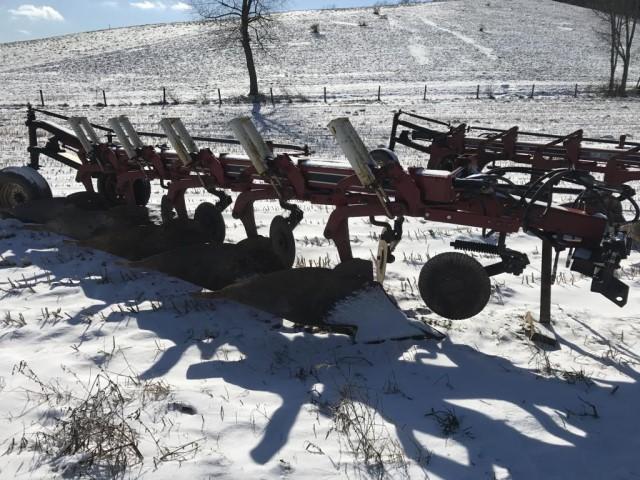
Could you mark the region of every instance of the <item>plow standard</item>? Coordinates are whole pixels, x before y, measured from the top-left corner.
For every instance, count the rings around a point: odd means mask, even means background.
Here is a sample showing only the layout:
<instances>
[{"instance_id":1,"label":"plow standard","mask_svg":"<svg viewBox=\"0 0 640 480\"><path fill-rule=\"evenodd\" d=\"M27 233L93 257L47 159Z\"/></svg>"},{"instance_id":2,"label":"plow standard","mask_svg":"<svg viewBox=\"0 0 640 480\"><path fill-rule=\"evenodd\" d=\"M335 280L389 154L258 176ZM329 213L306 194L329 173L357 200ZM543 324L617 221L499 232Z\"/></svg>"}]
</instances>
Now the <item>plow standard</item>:
<instances>
[{"instance_id":1,"label":"plow standard","mask_svg":"<svg viewBox=\"0 0 640 480\"><path fill-rule=\"evenodd\" d=\"M454 251L439 254L425 263L419 277L420 294L431 311L451 319L469 318L481 312L490 299L490 277L502 273L521 274L530 261L525 254L506 247L507 236L522 229L543 241L542 317L548 316L550 290L560 252L567 251L572 270L592 278L591 289L622 307L627 303L628 287L614 275L632 248L628 226L638 221L640 211L628 182L640 180L640 144L584 138L581 131L559 136L520 132L517 127L501 130L454 125L402 112L395 114L389 147L368 150L347 118L335 119L328 125L349 163L345 164L314 160L308 147L265 142L249 118L233 119L229 125L236 140L192 137L179 118L165 118L159 123L164 134L137 132L125 116L109 119L109 128L91 124L85 117L66 117L29 107L28 120L30 163L25 167L11 167L0 171L0 201L5 208L52 194L46 182L37 172L43 155L77 170L76 180L89 192L98 194L111 205L144 206L149 201L152 181L158 181L165 190L161 203L162 221L188 217L184 196L191 188L203 188L217 199L216 203L204 202L195 209L194 219L208 230L214 243L222 243L226 235L222 212L233 203L232 216L242 221L248 238L258 236L254 215L254 202L277 199L284 213L272 219L269 235L273 249L287 269L295 262L294 230L304 215L294 201L333 206L323 235L334 242L342 262L352 259L348 219L363 216L382 229L376 262L376 280L381 283L401 237L404 217L482 228L486 242L452 241ZM395 152L399 145L425 153L424 167L404 168ZM223 154L201 147L196 142L241 145L247 155ZM464 251L495 255L496 262L485 267ZM70 129L36 117L36 113L67 121ZM43 146L38 141L40 130L48 136ZM168 144L154 144L159 137L168 140ZM238 193L234 203L229 192ZM605 149L596 144L613 144Z\"/></svg>"}]
</instances>

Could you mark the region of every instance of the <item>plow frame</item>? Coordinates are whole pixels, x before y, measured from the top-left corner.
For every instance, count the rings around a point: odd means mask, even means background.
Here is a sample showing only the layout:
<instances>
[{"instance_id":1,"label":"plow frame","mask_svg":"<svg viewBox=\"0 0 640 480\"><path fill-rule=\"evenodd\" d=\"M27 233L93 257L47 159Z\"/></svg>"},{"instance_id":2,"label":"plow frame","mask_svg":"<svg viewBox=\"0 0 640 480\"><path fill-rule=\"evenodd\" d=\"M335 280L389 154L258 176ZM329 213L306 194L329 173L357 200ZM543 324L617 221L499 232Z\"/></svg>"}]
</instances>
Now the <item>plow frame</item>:
<instances>
[{"instance_id":1,"label":"plow frame","mask_svg":"<svg viewBox=\"0 0 640 480\"><path fill-rule=\"evenodd\" d=\"M92 179L111 175L116 181L115 189L130 204L136 204L135 183L156 180L168 191L163 198L163 208L175 209L179 217L187 217L185 194L189 189L202 188L219 197L216 206L220 212L232 203L227 190L238 193L232 212L233 217L242 221L248 237L257 236L254 203L263 200L278 200L281 207L289 212L287 223L292 231L302 219L302 211L292 201L334 206L323 235L335 243L341 262L353 258L348 224L349 218L368 217L372 224L384 227L380 238L394 248L401 239L403 217L412 216L438 222L476 227L499 234L501 243L494 248L459 244L461 248L482 248L501 257L501 262L485 267L488 274L510 273L519 274L528 263L525 255L505 248L505 237L522 229L541 238L543 242L543 289L543 309L549 308L550 295L544 293L550 286L554 269L547 268L551 258L547 247L555 248L557 257L561 250L591 252L581 260L581 268L595 278L591 288L620 305L626 303L628 288L613 278L613 272L628 252L628 241L609 220L582 208L552 205L553 192L575 193L575 189L559 188L559 180L573 180L579 184L593 173L602 173L605 179L595 186L628 195L635 193L625 183L640 178L640 144L630 144L621 136L617 151L582 147L583 134L580 130L564 136L520 132L517 127L503 130L449 124L417 115L398 112L394 117L389 149L378 152L389 161L376 162L369 151L364 175L370 175L366 184L355 163L351 167L318 163L305 158L312 153L308 147L265 142L267 157L259 159L227 154L216 155L208 148L197 149L194 141L245 146L240 140L204 137L191 137L178 119L165 119L174 130L165 133L131 132L141 138L177 140L171 136L181 137L186 148L172 151L166 146L145 145L136 140L127 146L114 143L114 130L100 125L87 124L106 134L107 142L94 144L90 150L76 134L51 122L36 119L36 113L64 120L69 117L29 107L28 116L30 167L39 169L40 154L77 170L76 179L90 192L94 192ZM532 185L540 184L536 191L526 186L501 187L488 180L489 176L469 175L486 170L492 175L498 170L497 161L514 162L531 175ZM398 143L430 155L426 168L403 168L393 152ZM38 146L38 129L52 135L43 147ZM520 136L546 138L546 144L519 141ZM375 219L384 216L394 221L394 226ZM468 132L481 130L484 136L468 137ZM446 128L445 132L431 128L431 124ZM393 259L391 247L384 258Z\"/></svg>"}]
</instances>

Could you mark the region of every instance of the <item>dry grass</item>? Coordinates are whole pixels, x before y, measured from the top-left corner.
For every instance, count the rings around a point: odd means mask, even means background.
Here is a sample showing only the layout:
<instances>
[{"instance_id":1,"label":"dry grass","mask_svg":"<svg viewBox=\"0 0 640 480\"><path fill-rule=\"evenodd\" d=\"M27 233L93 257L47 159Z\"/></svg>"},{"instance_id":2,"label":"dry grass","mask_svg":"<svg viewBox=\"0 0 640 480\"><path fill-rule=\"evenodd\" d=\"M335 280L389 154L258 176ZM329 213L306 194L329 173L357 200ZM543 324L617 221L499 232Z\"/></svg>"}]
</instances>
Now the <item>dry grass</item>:
<instances>
[{"instance_id":1,"label":"dry grass","mask_svg":"<svg viewBox=\"0 0 640 480\"><path fill-rule=\"evenodd\" d=\"M73 402L65 411L63 415L56 419L53 428L36 433L36 444L41 453L52 460L52 464L60 469L65 476L85 476L111 478L122 476L127 469L142 462L143 456L138 447L139 436L137 431L132 425L132 415L127 411L131 400L123 391L120 386L105 374L100 372L86 390L86 396Z\"/></svg>"},{"instance_id":2,"label":"dry grass","mask_svg":"<svg viewBox=\"0 0 640 480\"><path fill-rule=\"evenodd\" d=\"M385 424L378 418L377 409L370 406L370 400L365 389L348 383L341 390L340 400L332 407L333 426L328 435L334 430L341 435L340 439L341 443L354 459L354 468L357 472L366 474L377 479L392 477L408 478L408 467L404 452L398 441L390 436Z\"/></svg>"},{"instance_id":3,"label":"dry grass","mask_svg":"<svg viewBox=\"0 0 640 480\"><path fill-rule=\"evenodd\" d=\"M79 394L57 382L43 382L23 360L13 368L13 374L23 375L36 385L36 389L26 390L27 401L57 413L49 418L48 423L32 433L26 432L19 438L9 440L6 454L28 450L35 452L40 463L48 464L58 474L66 478L127 478L132 475L132 467L141 466L147 460L156 467L163 462L183 462L192 459L200 449L199 439L176 446L165 445L163 440L166 436L165 428L173 426L172 421L163 415L160 428L154 423L144 424L145 408L152 402L168 402L172 386L161 380L141 382L134 376L112 376L102 369L87 382L81 381L73 371L63 367L66 375L75 379L77 387L81 389ZM143 436L155 443L155 452L146 459L139 445Z\"/></svg>"}]
</instances>

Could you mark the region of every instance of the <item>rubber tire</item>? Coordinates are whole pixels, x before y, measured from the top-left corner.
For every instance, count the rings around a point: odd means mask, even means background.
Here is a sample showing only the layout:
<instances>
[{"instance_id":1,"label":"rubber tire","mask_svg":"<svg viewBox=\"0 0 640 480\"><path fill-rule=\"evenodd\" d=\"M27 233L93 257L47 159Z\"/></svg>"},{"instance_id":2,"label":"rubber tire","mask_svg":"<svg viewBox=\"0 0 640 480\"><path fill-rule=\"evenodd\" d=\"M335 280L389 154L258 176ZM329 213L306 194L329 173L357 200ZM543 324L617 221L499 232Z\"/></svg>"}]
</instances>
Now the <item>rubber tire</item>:
<instances>
[{"instance_id":1,"label":"rubber tire","mask_svg":"<svg viewBox=\"0 0 640 480\"><path fill-rule=\"evenodd\" d=\"M99 194L103 196L110 206L122 205L124 202L124 198L116 193L116 176L112 174L102 174L97 177L97 190Z\"/></svg>"},{"instance_id":2,"label":"rubber tire","mask_svg":"<svg viewBox=\"0 0 640 480\"><path fill-rule=\"evenodd\" d=\"M296 247L293 232L287 220L282 216L275 216L270 225L269 237L271 242L272 248L274 252L281 261L284 268L291 268L294 264L296 257Z\"/></svg>"},{"instance_id":3,"label":"rubber tire","mask_svg":"<svg viewBox=\"0 0 640 480\"><path fill-rule=\"evenodd\" d=\"M97 192L105 198L109 205L113 206L122 205L126 203L125 197L116 192L116 174L103 174L98 176L97 183ZM136 179L133 186L135 202L137 206L145 206L148 204L151 194L151 183L146 179Z\"/></svg>"},{"instance_id":4,"label":"rubber tire","mask_svg":"<svg viewBox=\"0 0 640 480\"><path fill-rule=\"evenodd\" d=\"M29 167L10 167L0 170L0 208L12 208L20 204L30 201L40 199L52 198L51 189L46 181L36 170Z\"/></svg>"},{"instance_id":5,"label":"rubber tire","mask_svg":"<svg viewBox=\"0 0 640 480\"><path fill-rule=\"evenodd\" d=\"M435 256L425 263L421 270L418 282L419 291L426 305L435 313L443 317L453 320L467 319L476 315L484 309L490 299L491 291L491 285L490 278L483 266L474 258L459 252L446 252Z\"/></svg>"},{"instance_id":6,"label":"rubber tire","mask_svg":"<svg viewBox=\"0 0 640 480\"><path fill-rule=\"evenodd\" d=\"M173 207L170 203L168 195L163 195L161 198L160 209L161 217L163 225L168 223L176 217L176 213Z\"/></svg>"},{"instance_id":7,"label":"rubber tire","mask_svg":"<svg viewBox=\"0 0 640 480\"><path fill-rule=\"evenodd\" d=\"M222 214L216 206L208 202L202 202L196 209L194 215L194 220L200 224L204 228L206 233L211 235L211 242L215 245L223 244L226 234L226 226Z\"/></svg>"},{"instance_id":8,"label":"rubber tire","mask_svg":"<svg viewBox=\"0 0 640 480\"><path fill-rule=\"evenodd\" d=\"M137 206L147 206L151 197L151 182L147 179L137 179L134 183L133 188Z\"/></svg>"}]
</instances>

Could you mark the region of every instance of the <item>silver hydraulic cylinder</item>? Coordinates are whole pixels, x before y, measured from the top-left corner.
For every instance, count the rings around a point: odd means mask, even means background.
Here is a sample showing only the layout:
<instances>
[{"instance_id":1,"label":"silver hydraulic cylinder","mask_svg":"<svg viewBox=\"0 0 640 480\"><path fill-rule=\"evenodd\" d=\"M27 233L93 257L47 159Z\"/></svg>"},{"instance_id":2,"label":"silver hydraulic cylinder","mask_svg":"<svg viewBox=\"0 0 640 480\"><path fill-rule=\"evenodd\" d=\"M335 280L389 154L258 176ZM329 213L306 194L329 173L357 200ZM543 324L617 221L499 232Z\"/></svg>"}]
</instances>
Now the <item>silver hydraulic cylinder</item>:
<instances>
[{"instance_id":1,"label":"silver hydraulic cylinder","mask_svg":"<svg viewBox=\"0 0 640 480\"><path fill-rule=\"evenodd\" d=\"M136 154L136 150L131 141L129 137L124 130L119 117L116 117L108 119L108 123L118 139L119 142L125 151L129 159L135 158Z\"/></svg>"},{"instance_id":2,"label":"silver hydraulic cylinder","mask_svg":"<svg viewBox=\"0 0 640 480\"><path fill-rule=\"evenodd\" d=\"M122 115L118 117L121 125L128 137L134 148L139 149L143 148L144 145L137 132L126 115Z\"/></svg>"},{"instance_id":3,"label":"silver hydraulic cylinder","mask_svg":"<svg viewBox=\"0 0 640 480\"><path fill-rule=\"evenodd\" d=\"M380 202L384 210L387 217L393 218L388 206L389 201L385 191L377 182L370 165L374 163L372 158L363 141L347 117L333 119L328 125L329 128L363 186L374 191Z\"/></svg>"},{"instance_id":4,"label":"silver hydraulic cylinder","mask_svg":"<svg viewBox=\"0 0 640 480\"><path fill-rule=\"evenodd\" d=\"M268 172L267 159L273 158L273 153L266 143L249 117L237 117L228 123L235 136L249 157L256 171L260 175L264 175Z\"/></svg>"},{"instance_id":5,"label":"silver hydraulic cylinder","mask_svg":"<svg viewBox=\"0 0 640 480\"><path fill-rule=\"evenodd\" d=\"M198 152L198 148L182 122L179 118L164 118L159 122L160 126L166 135L170 143L185 167L192 163L191 153L195 154Z\"/></svg>"},{"instance_id":6,"label":"silver hydraulic cylinder","mask_svg":"<svg viewBox=\"0 0 640 480\"><path fill-rule=\"evenodd\" d=\"M98 145L100 142L97 134L86 117L72 117L67 120L81 144L86 153L92 152L94 145Z\"/></svg>"},{"instance_id":7,"label":"silver hydraulic cylinder","mask_svg":"<svg viewBox=\"0 0 640 480\"><path fill-rule=\"evenodd\" d=\"M376 180L369 165L374 163L367 148L348 118L343 117L332 120L327 126L336 139L337 142L364 187L374 187Z\"/></svg>"}]
</instances>

